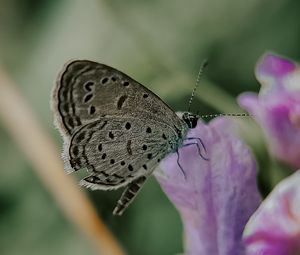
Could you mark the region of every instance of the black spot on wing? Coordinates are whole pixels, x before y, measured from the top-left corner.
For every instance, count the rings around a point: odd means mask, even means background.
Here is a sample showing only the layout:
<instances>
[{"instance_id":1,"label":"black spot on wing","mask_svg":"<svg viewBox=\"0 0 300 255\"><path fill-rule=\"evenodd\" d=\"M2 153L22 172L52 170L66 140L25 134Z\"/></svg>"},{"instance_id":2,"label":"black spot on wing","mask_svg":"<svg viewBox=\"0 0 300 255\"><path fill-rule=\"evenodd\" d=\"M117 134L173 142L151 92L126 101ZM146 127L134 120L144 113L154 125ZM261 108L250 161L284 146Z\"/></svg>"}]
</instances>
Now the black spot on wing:
<instances>
[{"instance_id":1,"label":"black spot on wing","mask_svg":"<svg viewBox=\"0 0 300 255\"><path fill-rule=\"evenodd\" d=\"M91 101L91 100L93 96L93 94L87 94L84 99L84 103L86 103L90 101Z\"/></svg>"},{"instance_id":2,"label":"black spot on wing","mask_svg":"<svg viewBox=\"0 0 300 255\"><path fill-rule=\"evenodd\" d=\"M94 82L90 81L89 81L85 83L84 86L85 90L89 92L91 92L93 88L94 84Z\"/></svg>"},{"instance_id":3,"label":"black spot on wing","mask_svg":"<svg viewBox=\"0 0 300 255\"><path fill-rule=\"evenodd\" d=\"M94 114L96 110L95 106L90 106L89 113L91 115L93 115Z\"/></svg>"},{"instance_id":4,"label":"black spot on wing","mask_svg":"<svg viewBox=\"0 0 300 255\"><path fill-rule=\"evenodd\" d=\"M122 107L124 103L128 97L129 96L124 95L120 97L117 103L117 108L119 111Z\"/></svg>"}]
</instances>

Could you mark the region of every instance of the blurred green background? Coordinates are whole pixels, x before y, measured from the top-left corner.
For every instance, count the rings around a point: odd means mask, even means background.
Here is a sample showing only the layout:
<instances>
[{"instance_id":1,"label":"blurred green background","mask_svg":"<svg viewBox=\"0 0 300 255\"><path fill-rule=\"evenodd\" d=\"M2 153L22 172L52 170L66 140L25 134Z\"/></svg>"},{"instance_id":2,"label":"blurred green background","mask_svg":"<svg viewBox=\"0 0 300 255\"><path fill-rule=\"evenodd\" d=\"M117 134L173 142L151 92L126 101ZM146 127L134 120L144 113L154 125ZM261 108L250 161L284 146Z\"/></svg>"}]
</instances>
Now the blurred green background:
<instances>
[{"instance_id":1,"label":"blurred green background","mask_svg":"<svg viewBox=\"0 0 300 255\"><path fill-rule=\"evenodd\" d=\"M53 126L53 118L49 105L50 92L58 72L66 61L77 58L95 60L112 66L125 72L151 89L176 110L186 110L189 98L196 79L199 67L204 58L209 59L209 65L205 72L202 89L200 84L192 109L201 114L231 110L237 95L243 91L249 90L258 91L259 85L255 79L253 70L256 61L267 49L297 60L300 60L300 2L295 0L250 0L246 1L232 0L167 0L161 1L123 0L0 0L0 62L13 79L36 112L42 124L60 149L63 141ZM46 255L55 254L95 254L90 242L70 223L34 172L31 164L25 157L3 126L0 119L0 164L1 168L0 189L0 254ZM162 192L153 177L145 186L135 201L121 218L113 217L111 213L121 192L86 191L98 212L129 254L138 255L161 255L182 253L182 228L178 214ZM266 168L270 164L262 148L253 148L258 157L261 168ZM260 182L262 192L268 193L270 185L262 175ZM208 88L218 89L216 93L205 90L205 83ZM221 95L225 95L224 100L213 100ZM205 95L211 96L209 100L200 99Z\"/></svg>"}]
</instances>

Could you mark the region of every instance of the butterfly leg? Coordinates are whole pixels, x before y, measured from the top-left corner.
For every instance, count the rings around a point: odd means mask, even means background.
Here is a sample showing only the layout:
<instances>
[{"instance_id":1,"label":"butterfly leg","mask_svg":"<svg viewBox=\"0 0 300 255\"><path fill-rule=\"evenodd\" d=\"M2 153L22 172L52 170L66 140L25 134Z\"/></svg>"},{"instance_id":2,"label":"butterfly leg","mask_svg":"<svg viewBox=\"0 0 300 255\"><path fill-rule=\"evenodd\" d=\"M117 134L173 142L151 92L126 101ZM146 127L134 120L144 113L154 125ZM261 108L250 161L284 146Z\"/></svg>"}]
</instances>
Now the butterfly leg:
<instances>
[{"instance_id":1,"label":"butterfly leg","mask_svg":"<svg viewBox=\"0 0 300 255\"><path fill-rule=\"evenodd\" d=\"M201 138L197 137L188 137L184 139L187 140L195 140L199 141L203 148L206 154L207 152L206 148L204 144L204 143Z\"/></svg>"},{"instance_id":2,"label":"butterfly leg","mask_svg":"<svg viewBox=\"0 0 300 255\"><path fill-rule=\"evenodd\" d=\"M177 156L177 163L185 179L186 179L186 175L180 163L180 157L179 152L180 151L176 150Z\"/></svg>"},{"instance_id":3,"label":"butterfly leg","mask_svg":"<svg viewBox=\"0 0 300 255\"><path fill-rule=\"evenodd\" d=\"M182 146L184 147L195 144L197 146L198 152L201 158L203 158L205 160L210 160L202 154L201 149L198 142L200 142L201 145L204 150L205 154L207 154L207 151L205 146L202 140L198 137L189 137L184 140L197 140L197 143L189 143Z\"/></svg>"},{"instance_id":4,"label":"butterfly leg","mask_svg":"<svg viewBox=\"0 0 300 255\"><path fill-rule=\"evenodd\" d=\"M202 159L206 160L210 160L202 155L200 147L198 143L196 142L193 143L190 143L182 145L181 147L186 147L192 145L196 145L198 150L198 153ZM185 179L186 179L186 175L183 169L183 168L180 163L180 155L178 150L176 150L177 156L177 163L180 169L183 174ZM203 144L203 146L206 153L206 150L204 146ZM193 138L191 139L186 139L189 140L195 139ZM201 143L202 145L202 142Z\"/></svg>"},{"instance_id":5,"label":"butterfly leg","mask_svg":"<svg viewBox=\"0 0 300 255\"><path fill-rule=\"evenodd\" d=\"M143 185L147 178L145 177L147 176L142 176L140 177L129 184L121 196L121 197L118 201L113 213L115 215L121 216L125 210L133 200L137 194L140 189Z\"/></svg>"},{"instance_id":6,"label":"butterfly leg","mask_svg":"<svg viewBox=\"0 0 300 255\"><path fill-rule=\"evenodd\" d=\"M202 155L200 147L198 143L194 142L195 143L190 143L182 145L181 147L185 147L193 145L197 145L196 146L198 150L198 153L201 158L208 161L209 159Z\"/></svg>"}]
</instances>

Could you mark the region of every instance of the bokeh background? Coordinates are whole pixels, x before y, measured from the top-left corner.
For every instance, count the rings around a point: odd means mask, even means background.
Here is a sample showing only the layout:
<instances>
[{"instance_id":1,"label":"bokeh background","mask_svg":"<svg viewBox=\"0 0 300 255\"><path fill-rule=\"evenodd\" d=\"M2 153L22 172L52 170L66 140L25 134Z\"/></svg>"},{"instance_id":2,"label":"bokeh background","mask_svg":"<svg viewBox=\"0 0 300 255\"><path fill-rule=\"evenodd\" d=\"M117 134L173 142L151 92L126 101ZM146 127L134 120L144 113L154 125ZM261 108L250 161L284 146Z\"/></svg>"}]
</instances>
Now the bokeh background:
<instances>
[{"instance_id":1,"label":"bokeh background","mask_svg":"<svg viewBox=\"0 0 300 255\"><path fill-rule=\"evenodd\" d=\"M46 135L50 136L58 152L62 146L62 140L53 124L53 116L49 106L50 94L57 74L64 63L70 59L90 59L110 65L130 75L155 92L175 110L185 110L201 63L206 57L209 61L191 109L201 114L221 112L241 112L236 103L236 96L243 91L259 91L259 85L254 78L254 67L257 60L265 51L270 50L300 61L300 2L295 0L250 0L246 1L232 0L166 0L162 1L120 0L0 0L0 62L2 75L9 77L34 112ZM22 148L15 143L14 135L0 116L0 254L6 255L101 254L89 239L63 211L47 187L47 180L41 181L34 166ZM122 217L113 217L111 213L121 191L108 192L79 190L87 195L97 212L128 254L158 255L175 254L183 251L181 222L178 214L161 190L153 177L145 186L135 201ZM274 172L274 163L269 157L262 139L249 139L260 166L259 180L260 188L265 196L282 173ZM9 114L15 114L14 107L18 107L18 102L10 102L10 107L2 110ZM253 129L251 137L260 137L258 129ZM37 138L33 132L28 132L28 137L33 141ZM60 186L64 186L63 181L56 179ZM75 179L80 176L66 176ZM0 83L4 81L0 76Z\"/></svg>"}]
</instances>

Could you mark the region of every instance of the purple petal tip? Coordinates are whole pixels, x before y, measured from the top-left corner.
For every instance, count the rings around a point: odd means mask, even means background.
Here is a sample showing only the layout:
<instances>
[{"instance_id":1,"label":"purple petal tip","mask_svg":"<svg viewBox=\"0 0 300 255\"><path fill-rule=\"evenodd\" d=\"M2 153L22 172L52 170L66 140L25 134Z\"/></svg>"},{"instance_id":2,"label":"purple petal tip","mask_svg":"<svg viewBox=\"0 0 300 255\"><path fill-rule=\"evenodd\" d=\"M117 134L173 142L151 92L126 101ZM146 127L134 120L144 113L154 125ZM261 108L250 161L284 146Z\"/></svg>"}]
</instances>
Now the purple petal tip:
<instances>
[{"instance_id":1,"label":"purple petal tip","mask_svg":"<svg viewBox=\"0 0 300 255\"><path fill-rule=\"evenodd\" d=\"M262 78L266 76L268 77L277 78L281 78L287 75L296 70L297 66L293 61L287 59L277 55L269 53L265 53L260 60L257 65L256 72L257 78L261 81Z\"/></svg>"}]
</instances>

